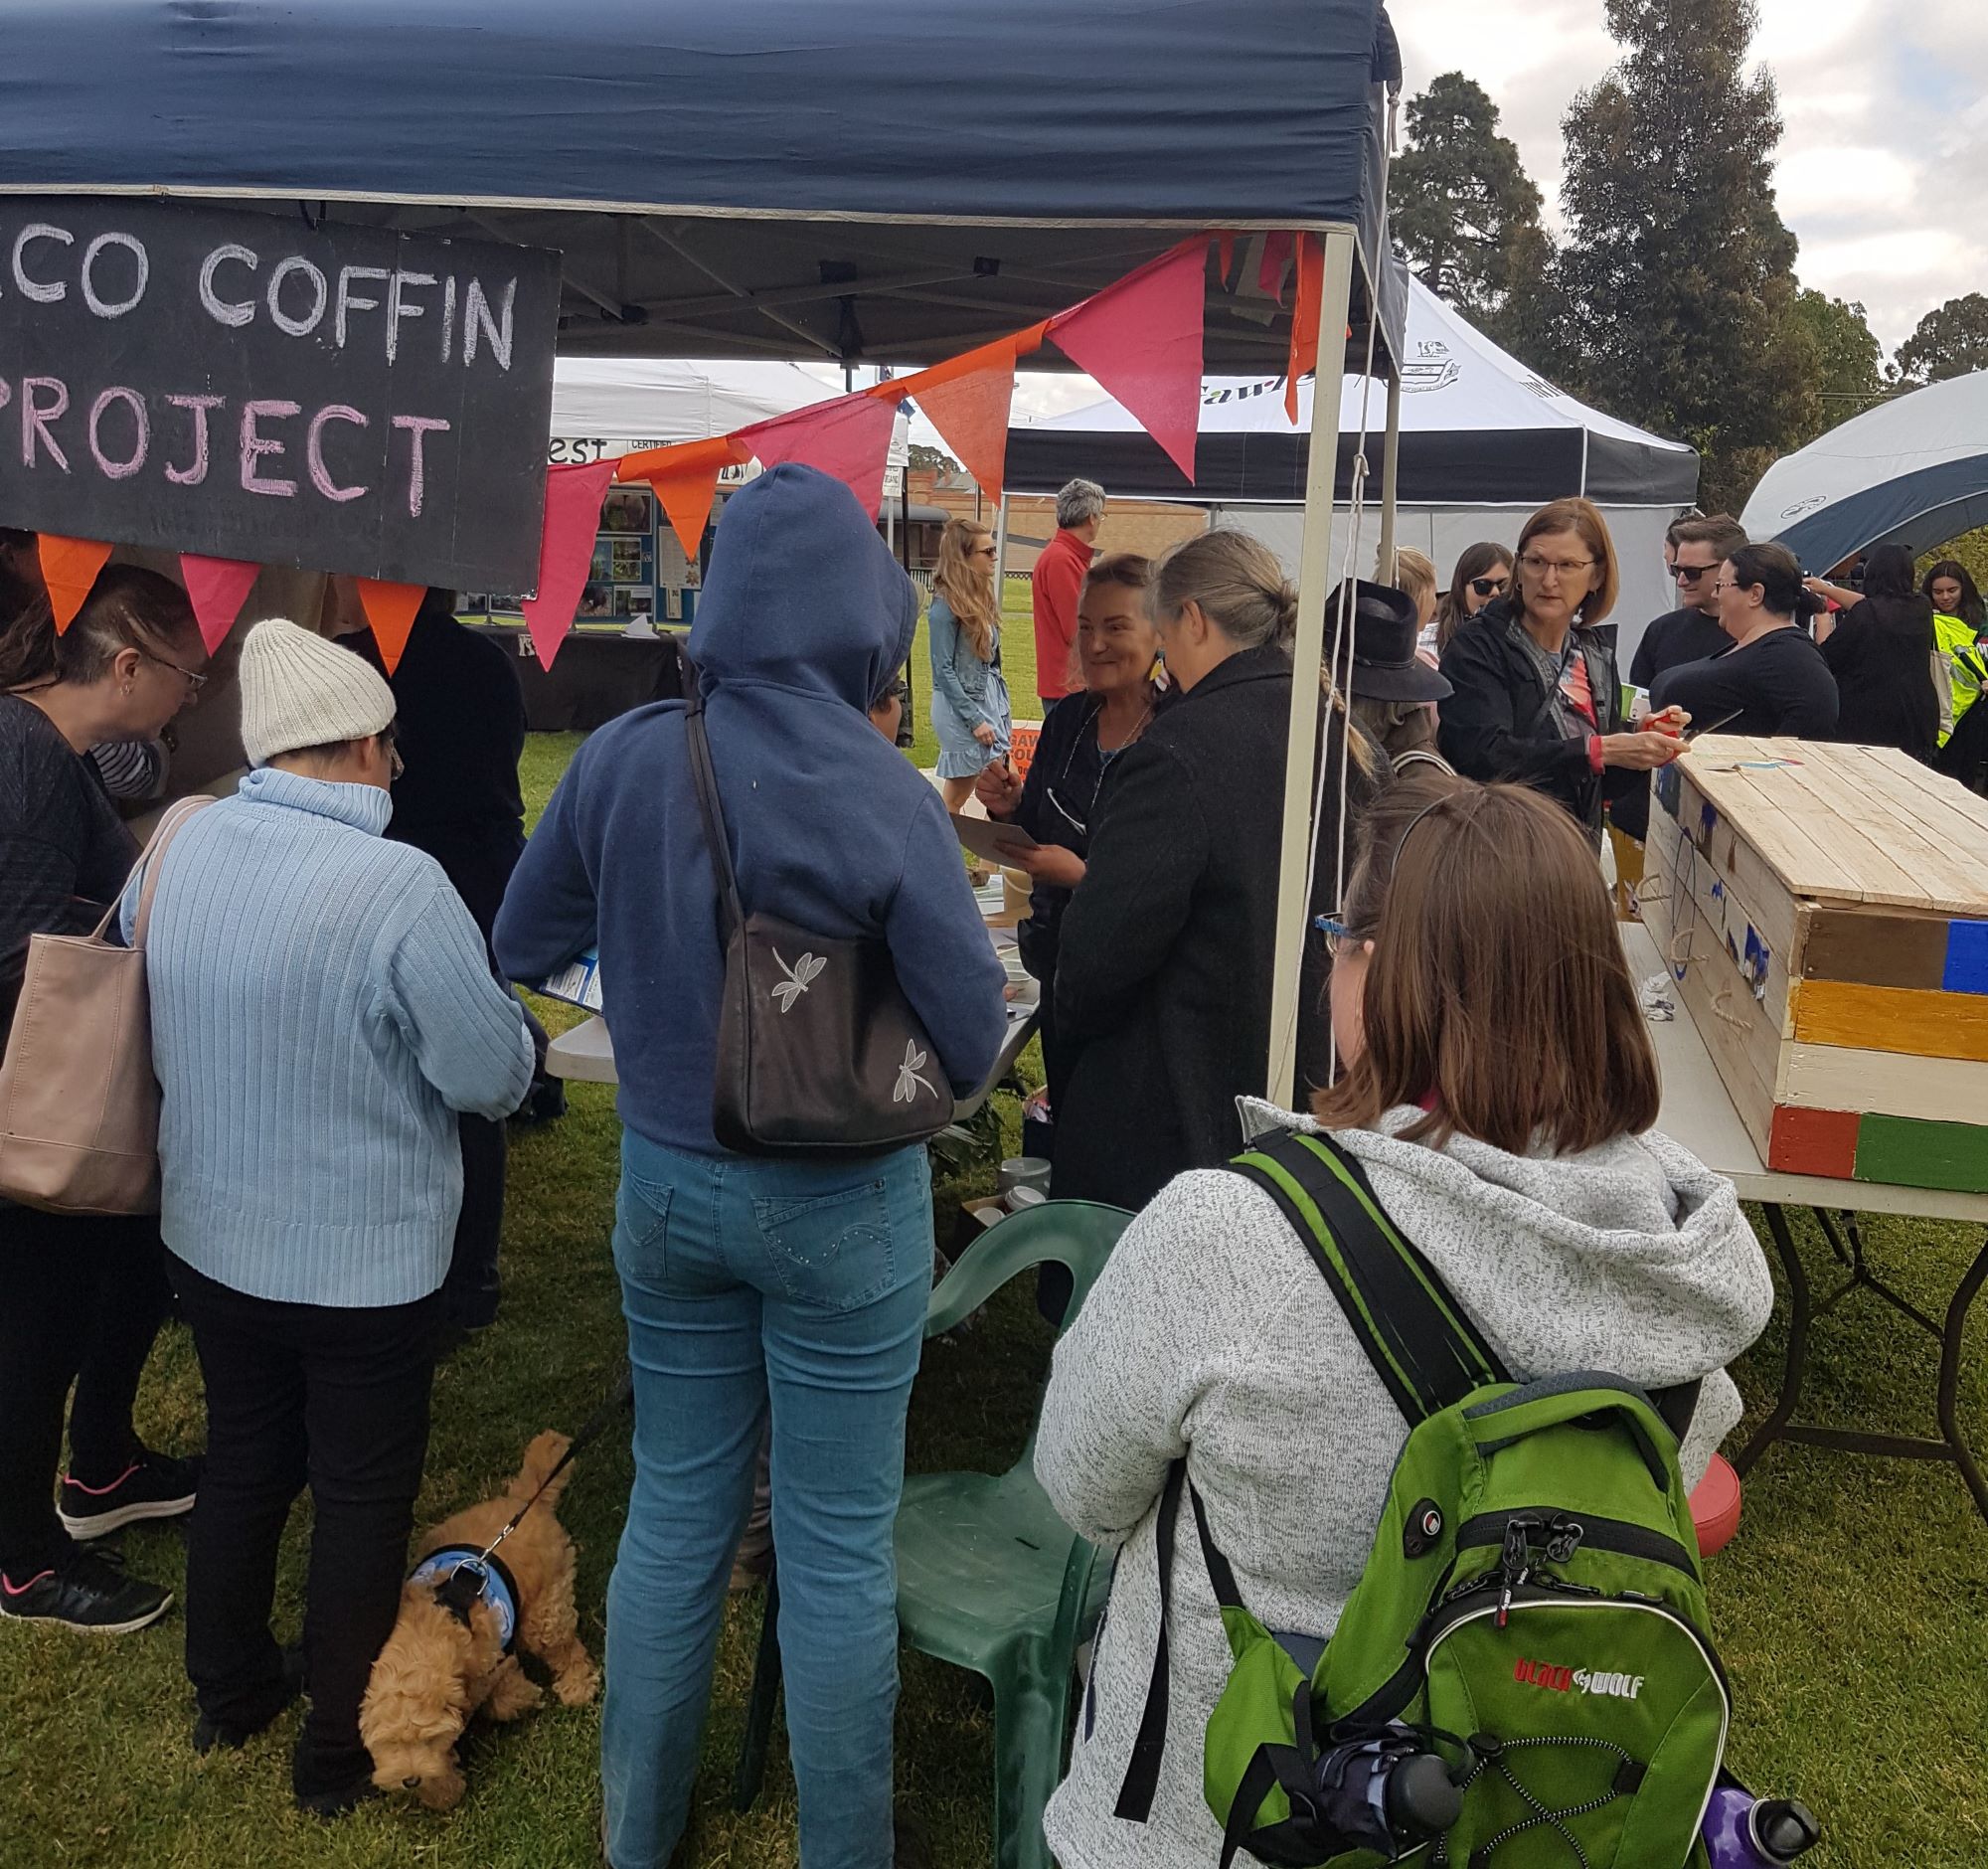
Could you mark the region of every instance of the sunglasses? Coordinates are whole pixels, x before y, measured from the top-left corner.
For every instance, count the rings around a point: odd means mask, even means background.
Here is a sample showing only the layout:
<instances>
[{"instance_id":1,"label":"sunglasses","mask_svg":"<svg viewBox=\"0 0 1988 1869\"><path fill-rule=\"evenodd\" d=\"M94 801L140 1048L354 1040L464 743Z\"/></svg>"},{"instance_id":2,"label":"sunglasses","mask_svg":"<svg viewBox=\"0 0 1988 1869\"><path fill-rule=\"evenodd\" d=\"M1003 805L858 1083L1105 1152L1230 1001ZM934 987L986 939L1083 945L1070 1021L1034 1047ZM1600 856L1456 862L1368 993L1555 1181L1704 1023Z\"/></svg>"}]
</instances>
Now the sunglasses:
<instances>
[{"instance_id":1,"label":"sunglasses","mask_svg":"<svg viewBox=\"0 0 1988 1869\"><path fill-rule=\"evenodd\" d=\"M973 556L994 559L999 556L997 547L990 545L980 548L975 548L971 554Z\"/></svg>"},{"instance_id":2,"label":"sunglasses","mask_svg":"<svg viewBox=\"0 0 1988 1869\"><path fill-rule=\"evenodd\" d=\"M1677 581L1683 583L1696 583L1715 570L1714 566L1692 567L1677 565L1672 569L1671 576Z\"/></svg>"},{"instance_id":3,"label":"sunglasses","mask_svg":"<svg viewBox=\"0 0 1988 1869\"><path fill-rule=\"evenodd\" d=\"M1508 589L1509 578L1495 578L1481 577L1470 580L1470 588L1479 597L1489 597L1496 595L1501 595Z\"/></svg>"}]
</instances>

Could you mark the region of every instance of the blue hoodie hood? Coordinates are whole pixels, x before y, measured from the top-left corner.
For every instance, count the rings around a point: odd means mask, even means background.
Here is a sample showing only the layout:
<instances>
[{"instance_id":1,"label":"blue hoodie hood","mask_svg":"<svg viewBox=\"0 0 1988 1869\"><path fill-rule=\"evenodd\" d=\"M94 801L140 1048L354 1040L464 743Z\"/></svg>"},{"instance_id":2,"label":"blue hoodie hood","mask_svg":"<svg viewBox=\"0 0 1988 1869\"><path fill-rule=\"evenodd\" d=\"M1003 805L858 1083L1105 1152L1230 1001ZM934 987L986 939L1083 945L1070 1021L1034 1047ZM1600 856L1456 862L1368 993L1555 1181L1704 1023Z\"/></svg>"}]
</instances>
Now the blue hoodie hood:
<instances>
[{"instance_id":1,"label":"blue hoodie hood","mask_svg":"<svg viewBox=\"0 0 1988 1869\"><path fill-rule=\"evenodd\" d=\"M774 915L820 936L882 940L955 1090L974 1089L994 1063L1005 1028L1004 977L968 887L960 851L935 788L871 726L866 710L907 659L917 614L916 593L846 486L811 468L782 464L756 479L727 504L688 647L697 666L720 804L746 912ZM605 725L582 746L519 864L496 924L496 951L512 979L541 982L588 947L596 946L626 1124L660 1145L705 1154L719 1152L710 1121L722 973L715 881L690 772L682 703L640 708Z\"/></svg>"},{"instance_id":2,"label":"blue hoodie hood","mask_svg":"<svg viewBox=\"0 0 1988 1869\"><path fill-rule=\"evenodd\" d=\"M812 467L784 463L763 474L729 499L717 531L710 569L687 645L708 700L719 686L751 683L800 698L832 700L865 712L909 659L918 611L917 593L847 486Z\"/></svg>"}]
</instances>

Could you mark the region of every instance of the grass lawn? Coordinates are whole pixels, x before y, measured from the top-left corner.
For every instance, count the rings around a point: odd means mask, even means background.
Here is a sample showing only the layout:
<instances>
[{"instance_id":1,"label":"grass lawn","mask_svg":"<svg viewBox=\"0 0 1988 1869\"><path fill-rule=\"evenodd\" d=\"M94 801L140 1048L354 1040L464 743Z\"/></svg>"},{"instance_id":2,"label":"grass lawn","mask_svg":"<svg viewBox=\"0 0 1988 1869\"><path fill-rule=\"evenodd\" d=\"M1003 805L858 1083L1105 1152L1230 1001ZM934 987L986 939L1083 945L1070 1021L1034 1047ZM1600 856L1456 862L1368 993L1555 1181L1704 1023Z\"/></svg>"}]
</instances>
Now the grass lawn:
<instances>
[{"instance_id":1,"label":"grass lawn","mask_svg":"<svg viewBox=\"0 0 1988 1869\"><path fill-rule=\"evenodd\" d=\"M1732 1764L1759 1788L1798 1788L1830 1833L1817 1869L1977 1869L1988 1860L1988 1539L1955 1475L1931 1464L1854 1459L1783 1446L1749 1480L1741 1535L1711 1567L1716 1629L1739 1696ZM141 1864L146 1869L580 1869L597 1861L596 1713L554 1709L470 1742L470 1795L450 1817L375 1805L330 1828L296 1815L286 1796L291 1716L242 1754L194 1758L177 1619L135 1637L98 1641L0 1627L0 1869ZM439 1516L495 1487L541 1426L575 1427L613 1380L623 1344L606 1239L611 1220L617 1130L607 1091L580 1085L565 1122L520 1138L513 1149L502 1321L439 1373L422 1520ZM911 1461L916 1468L1007 1464L1023 1443L1049 1346L1025 1293L1011 1288L973 1334L929 1349L911 1407ZM942 1869L975 1869L989 1861L990 1711L969 1678L908 1655L900 1723L900 1792L925 1819ZM772 1869L797 1863L791 1781L778 1759L760 1809L739 1818L726 1801L759 1611L757 1597L734 1602L726 1619L700 1788L701 1864ZM1818 1326L1809 1409L1827 1419L1915 1433L1930 1421L1933 1347L1881 1310L1857 1307ZM598 1653L604 1593L630 1472L625 1444L609 1441L581 1461L563 1512L581 1548L580 1587L584 1636ZM1975 1245L1967 1230L1873 1219L1866 1226L1875 1259L1921 1305L1937 1311ZM200 1385L187 1337L176 1327L165 1335L140 1397L140 1425L158 1444L185 1449L201 1439ZM134 1570L178 1584L183 1556L174 1532L137 1529L125 1541ZM285 1550L277 1617L285 1635L298 1625L307 1511L300 1508ZM528 793L539 808L578 737L535 737L525 760ZM1780 1319L1737 1372L1756 1420L1780 1362ZM1963 1382L1963 1413L1979 1445L1988 1446L1980 1339ZM1812 1219L1794 1221L1819 1274L1826 1253Z\"/></svg>"}]
</instances>

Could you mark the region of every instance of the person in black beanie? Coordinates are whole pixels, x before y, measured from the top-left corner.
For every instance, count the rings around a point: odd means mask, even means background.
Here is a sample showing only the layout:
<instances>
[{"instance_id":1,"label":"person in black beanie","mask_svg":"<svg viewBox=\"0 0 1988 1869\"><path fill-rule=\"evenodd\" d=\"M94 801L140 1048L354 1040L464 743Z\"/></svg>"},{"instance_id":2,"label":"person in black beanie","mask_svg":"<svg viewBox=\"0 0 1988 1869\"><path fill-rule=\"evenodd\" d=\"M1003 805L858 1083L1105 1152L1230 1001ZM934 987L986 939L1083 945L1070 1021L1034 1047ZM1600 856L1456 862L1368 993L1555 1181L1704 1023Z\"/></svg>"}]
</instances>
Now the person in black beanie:
<instances>
[{"instance_id":1,"label":"person in black beanie","mask_svg":"<svg viewBox=\"0 0 1988 1869\"><path fill-rule=\"evenodd\" d=\"M430 588L419 607L399 663L387 677L395 696L397 745L407 768L395 782L388 837L421 850L439 862L488 942L505 889L525 847L525 811L518 774L527 723L522 691L511 657L497 641L455 620L453 592ZM481 1329L494 1321L500 1295L498 1263L506 1177L506 1124L466 1113L458 1118L465 1191L443 1297L445 1327L458 1331ZM348 636L348 645L386 672L371 632ZM526 1013L543 1072L545 1034ZM539 1101L537 1083L526 1108Z\"/></svg>"}]
</instances>

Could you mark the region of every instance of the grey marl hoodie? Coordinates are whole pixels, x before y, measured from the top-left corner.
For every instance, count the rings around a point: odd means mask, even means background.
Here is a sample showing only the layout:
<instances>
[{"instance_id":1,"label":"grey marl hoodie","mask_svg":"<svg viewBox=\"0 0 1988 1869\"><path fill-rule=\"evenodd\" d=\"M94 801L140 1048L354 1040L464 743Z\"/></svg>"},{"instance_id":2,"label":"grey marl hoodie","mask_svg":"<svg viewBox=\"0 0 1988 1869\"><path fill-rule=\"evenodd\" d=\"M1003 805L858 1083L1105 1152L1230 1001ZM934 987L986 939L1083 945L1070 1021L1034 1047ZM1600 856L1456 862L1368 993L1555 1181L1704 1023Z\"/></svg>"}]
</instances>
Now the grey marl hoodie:
<instances>
[{"instance_id":1,"label":"grey marl hoodie","mask_svg":"<svg viewBox=\"0 0 1988 1869\"><path fill-rule=\"evenodd\" d=\"M1048 1807L1047 1836L1064 1869L1201 1869L1219 1861L1222 1837L1202 1795L1203 1731L1231 1661L1197 1543L1190 1532L1176 1546L1171 1715L1161 1782L1148 1824L1127 1824L1111 1815L1150 1680L1158 1622L1154 1510L1171 1460L1184 1456L1247 1607L1271 1627L1329 1634L1367 1557L1407 1425L1360 1349L1314 1264L1268 1196L1239 1175L1216 1170L1178 1177L1130 1226L1056 1355L1035 1460L1038 1473L1068 1524L1120 1555L1069 1777ZM1741 1411L1724 1365L1754 1341L1772 1309L1770 1274L1731 1186L1662 1134L1620 1138L1579 1156L1518 1157L1462 1137L1440 1152L1396 1136L1420 1112L1397 1108L1373 1131L1339 1131L1336 1138L1364 1163L1383 1208L1429 1260L1519 1381L1578 1369L1610 1370L1654 1389L1706 1378L1682 1461L1693 1484Z\"/></svg>"}]
</instances>

